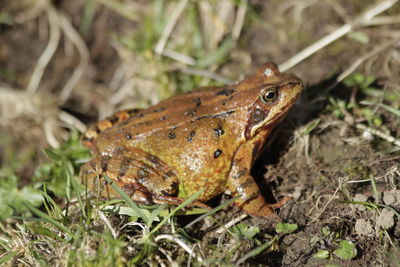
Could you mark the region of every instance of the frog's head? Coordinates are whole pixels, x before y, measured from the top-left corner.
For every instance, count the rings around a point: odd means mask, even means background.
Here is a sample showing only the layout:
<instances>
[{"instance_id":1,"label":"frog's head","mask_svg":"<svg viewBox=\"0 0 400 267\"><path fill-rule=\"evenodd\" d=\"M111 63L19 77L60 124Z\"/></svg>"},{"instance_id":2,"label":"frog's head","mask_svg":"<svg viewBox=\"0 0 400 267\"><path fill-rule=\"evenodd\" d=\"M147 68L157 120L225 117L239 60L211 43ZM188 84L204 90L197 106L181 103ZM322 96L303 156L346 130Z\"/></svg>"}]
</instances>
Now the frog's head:
<instances>
[{"instance_id":1,"label":"frog's head","mask_svg":"<svg viewBox=\"0 0 400 267\"><path fill-rule=\"evenodd\" d=\"M293 74L281 73L278 69L277 65L273 63L266 63L259 68L255 74L247 78L238 85L238 90L242 86L248 88L241 88L244 90L250 92L254 96L254 100L248 107L248 114L245 135L246 139L249 140L257 134L263 132L263 130L268 131L284 117L299 95L303 87L302 80Z\"/></svg>"}]
</instances>

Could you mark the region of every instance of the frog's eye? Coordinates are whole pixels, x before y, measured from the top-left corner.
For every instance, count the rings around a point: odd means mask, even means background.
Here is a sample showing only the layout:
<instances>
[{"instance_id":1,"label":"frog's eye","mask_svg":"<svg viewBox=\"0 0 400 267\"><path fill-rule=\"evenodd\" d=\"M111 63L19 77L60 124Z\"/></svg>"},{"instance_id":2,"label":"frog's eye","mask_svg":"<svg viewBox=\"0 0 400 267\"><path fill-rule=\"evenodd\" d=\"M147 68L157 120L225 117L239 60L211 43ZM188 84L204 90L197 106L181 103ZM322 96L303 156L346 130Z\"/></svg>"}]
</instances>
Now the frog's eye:
<instances>
[{"instance_id":1,"label":"frog's eye","mask_svg":"<svg viewBox=\"0 0 400 267\"><path fill-rule=\"evenodd\" d=\"M276 99L278 95L277 91L275 90L269 90L265 91L261 96L261 99L265 104L270 103Z\"/></svg>"}]
</instances>

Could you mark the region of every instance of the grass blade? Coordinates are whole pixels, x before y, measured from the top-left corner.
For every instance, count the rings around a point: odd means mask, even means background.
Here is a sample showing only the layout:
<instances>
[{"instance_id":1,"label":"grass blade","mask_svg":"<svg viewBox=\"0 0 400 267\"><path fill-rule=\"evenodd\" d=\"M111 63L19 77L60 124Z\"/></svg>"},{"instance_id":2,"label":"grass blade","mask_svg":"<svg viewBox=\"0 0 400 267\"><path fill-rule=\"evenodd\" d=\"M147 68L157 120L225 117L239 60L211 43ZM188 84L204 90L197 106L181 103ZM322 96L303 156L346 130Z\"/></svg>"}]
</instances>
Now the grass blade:
<instances>
[{"instance_id":1,"label":"grass blade","mask_svg":"<svg viewBox=\"0 0 400 267\"><path fill-rule=\"evenodd\" d=\"M118 185L117 185L106 175L104 175L105 180L106 178L107 183L111 184L112 188L117 192L129 207L140 217L141 217L146 224L149 222L149 217L139 208L137 204L133 202L133 201L124 191L120 189Z\"/></svg>"},{"instance_id":2,"label":"grass blade","mask_svg":"<svg viewBox=\"0 0 400 267\"><path fill-rule=\"evenodd\" d=\"M207 217L212 214L213 214L219 210L224 208L234 202L240 196L237 196L216 207L215 208L200 216L185 226L184 229L187 228L191 227L191 226Z\"/></svg>"},{"instance_id":3,"label":"grass blade","mask_svg":"<svg viewBox=\"0 0 400 267\"><path fill-rule=\"evenodd\" d=\"M256 256L266 249L268 248L275 242L280 238L276 235L272 240L252 250L239 259L235 264L235 265L239 265L243 263L248 259L252 257Z\"/></svg>"},{"instance_id":4,"label":"grass blade","mask_svg":"<svg viewBox=\"0 0 400 267\"><path fill-rule=\"evenodd\" d=\"M151 232L151 234L155 233L162 225L166 223L167 220L173 216L176 212L189 204L194 201L203 193L205 189L202 189L194 194L188 198L182 203L172 210L172 212L167 215Z\"/></svg>"},{"instance_id":5,"label":"grass blade","mask_svg":"<svg viewBox=\"0 0 400 267\"><path fill-rule=\"evenodd\" d=\"M73 233L67 228L62 224L57 221L48 215L44 213L38 209L34 207L29 203L25 201L23 201L23 204L27 207L30 212L37 216L42 218L44 221L53 225L57 228L65 233L67 233L71 238L73 237Z\"/></svg>"}]
</instances>

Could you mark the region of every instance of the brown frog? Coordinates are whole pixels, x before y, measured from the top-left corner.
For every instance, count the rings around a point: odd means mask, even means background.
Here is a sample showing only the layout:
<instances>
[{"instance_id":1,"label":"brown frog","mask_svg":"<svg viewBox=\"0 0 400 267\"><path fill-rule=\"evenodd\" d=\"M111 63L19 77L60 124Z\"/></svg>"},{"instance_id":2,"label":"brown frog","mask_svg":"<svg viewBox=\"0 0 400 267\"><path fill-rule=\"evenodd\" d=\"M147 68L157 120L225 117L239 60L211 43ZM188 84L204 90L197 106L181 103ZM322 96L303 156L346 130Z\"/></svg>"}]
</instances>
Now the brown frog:
<instances>
[{"instance_id":1,"label":"brown frog","mask_svg":"<svg viewBox=\"0 0 400 267\"><path fill-rule=\"evenodd\" d=\"M273 127L284 117L299 95L302 89L302 81L294 75L280 72L274 63L266 63L254 74L231 86L200 88L189 93L178 95L143 110L129 110L121 111L100 122L86 132L83 138L83 143L92 150L93 159L82 167L81 179L92 190L99 190L103 196L112 197L120 196L105 182L104 175L106 175L129 195L136 202L178 204L183 202L184 198L204 189L195 205L206 206L204 202L228 190L232 196L239 196L235 203L248 214L265 217L274 216L273 205L266 203L250 173L254 160L261 151L264 144Z\"/></svg>"}]
</instances>

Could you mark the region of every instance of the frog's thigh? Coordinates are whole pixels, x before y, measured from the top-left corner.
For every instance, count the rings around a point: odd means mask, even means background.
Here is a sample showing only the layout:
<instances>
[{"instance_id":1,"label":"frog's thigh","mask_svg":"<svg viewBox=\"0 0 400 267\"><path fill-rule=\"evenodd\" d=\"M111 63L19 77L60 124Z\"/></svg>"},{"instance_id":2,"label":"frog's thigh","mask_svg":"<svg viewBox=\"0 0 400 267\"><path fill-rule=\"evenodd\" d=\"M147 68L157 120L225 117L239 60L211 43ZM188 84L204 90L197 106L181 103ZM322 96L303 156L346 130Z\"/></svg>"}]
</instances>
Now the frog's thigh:
<instances>
[{"instance_id":1,"label":"frog's thigh","mask_svg":"<svg viewBox=\"0 0 400 267\"><path fill-rule=\"evenodd\" d=\"M239 148L235 155L228 181L228 188L232 193L233 196L239 196L235 203L243 209L247 214L264 217L277 217L277 216L261 194L258 186L250 174L250 170L252 166L252 161L249 155L251 156L254 144L246 144Z\"/></svg>"},{"instance_id":2,"label":"frog's thigh","mask_svg":"<svg viewBox=\"0 0 400 267\"><path fill-rule=\"evenodd\" d=\"M87 186L90 190L108 198L117 198L121 196L113 189L111 185L107 183L104 177L104 174L108 174L101 167L105 161L103 157L98 157L93 159L87 163L83 166L82 166L80 175L81 183ZM141 185L137 183L131 183L125 190L130 196L134 201L143 202L149 202L149 194L147 190ZM121 184L117 183L121 188ZM110 177L108 178L114 179Z\"/></svg>"},{"instance_id":3,"label":"frog's thigh","mask_svg":"<svg viewBox=\"0 0 400 267\"><path fill-rule=\"evenodd\" d=\"M178 179L174 171L157 157L137 148L126 148L124 149L119 149L111 156L100 156L89 163L82 168L83 175L80 177L86 177L88 187L96 191L98 189L102 196L111 197L119 197L119 194L113 190L111 186L107 184L103 177L106 175L129 195L133 200L153 203L158 201L153 201L161 196L166 198L171 196L176 195L178 187ZM94 171L97 168L99 176Z\"/></svg>"}]
</instances>

